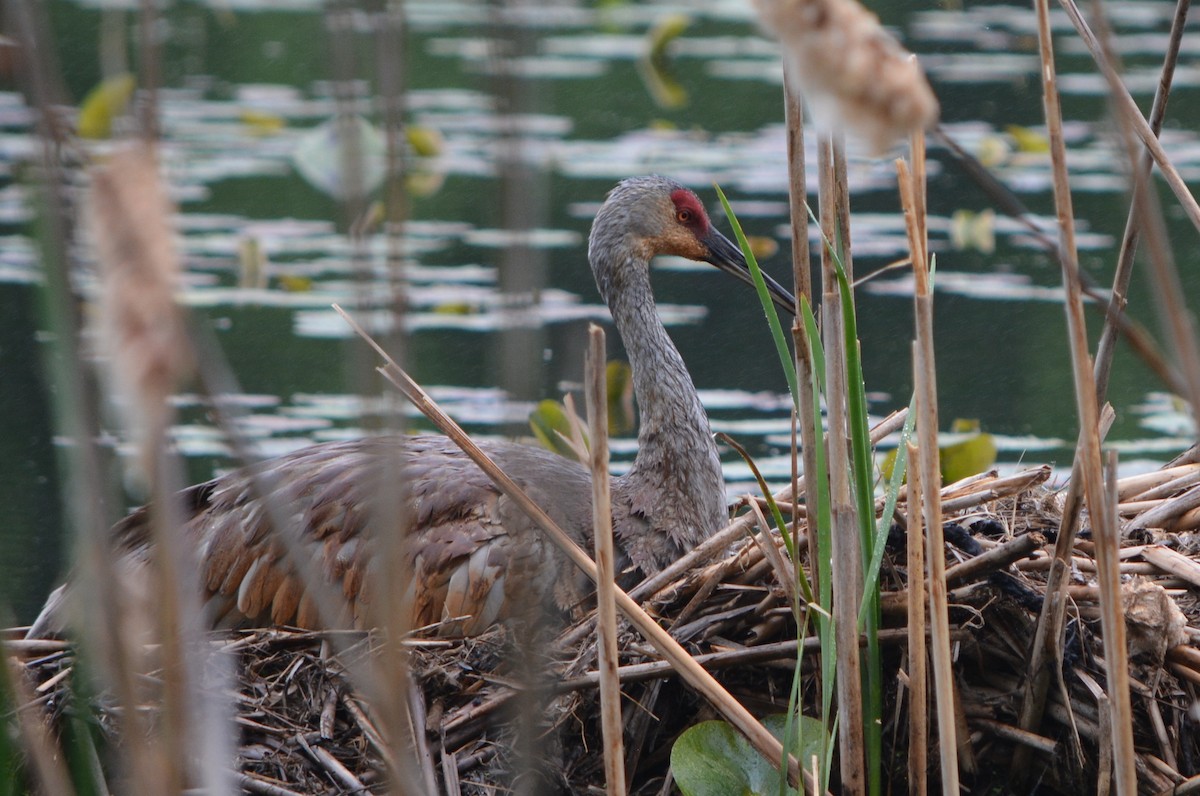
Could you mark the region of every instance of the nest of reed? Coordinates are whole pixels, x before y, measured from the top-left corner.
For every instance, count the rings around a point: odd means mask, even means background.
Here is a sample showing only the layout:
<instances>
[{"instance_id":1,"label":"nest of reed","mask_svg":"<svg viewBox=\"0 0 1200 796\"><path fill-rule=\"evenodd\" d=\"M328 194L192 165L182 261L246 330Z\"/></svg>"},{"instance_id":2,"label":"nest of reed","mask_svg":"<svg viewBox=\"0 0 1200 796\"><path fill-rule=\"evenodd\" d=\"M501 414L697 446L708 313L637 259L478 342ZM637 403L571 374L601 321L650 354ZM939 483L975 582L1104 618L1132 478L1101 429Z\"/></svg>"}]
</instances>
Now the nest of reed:
<instances>
[{"instance_id":1,"label":"nest of reed","mask_svg":"<svg viewBox=\"0 0 1200 796\"><path fill-rule=\"evenodd\" d=\"M1095 567L1086 519L1074 547L1061 678L1050 687L1044 719L1032 732L1017 727L1031 644L1062 512L1062 496L1045 488L1048 467L1006 477L978 476L943 490L960 765L964 782L992 792L1013 791L1013 756L1022 745L1033 754L1020 790L1068 794L1091 791L1102 767L1110 764ZM410 638L407 703L417 732L412 775L449 794L482 794L535 785L543 792L601 793L603 743L599 726L594 623L589 616L561 634L515 624L461 641ZM372 709L346 673L351 658L376 654L376 639L367 633L332 634L273 628L222 634L212 640L234 654L237 667L238 782L248 794L379 792L385 784L385 748ZM1187 514L1178 495L1200 480L1200 464L1188 464L1120 483L1125 532L1120 559L1132 661L1129 679L1136 717L1135 737L1141 793L1168 793L1199 772L1200 606L1200 519ZM806 713L817 715L816 639L800 639L788 600L764 551L765 537L745 534L722 551L701 559L643 603L752 713L763 715L785 711L799 645ZM633 794L668 793L670 748L680 731L716 714L678 679L638 634L622 623L620 651L628 780ZM881 573L885 691L885 773L894 791L905 791L907 743L905 536L895 527ZM72 683L74 654L66 641L9 641L36 696L35 705L59 729L81 712L92 717L104 743L119 744L102 694L81 700ZM1169 519L1150 531L1136 521L1152 508ZM929 749L930 778L936 778L938 750Z\"/></svg>"}]
</instances>

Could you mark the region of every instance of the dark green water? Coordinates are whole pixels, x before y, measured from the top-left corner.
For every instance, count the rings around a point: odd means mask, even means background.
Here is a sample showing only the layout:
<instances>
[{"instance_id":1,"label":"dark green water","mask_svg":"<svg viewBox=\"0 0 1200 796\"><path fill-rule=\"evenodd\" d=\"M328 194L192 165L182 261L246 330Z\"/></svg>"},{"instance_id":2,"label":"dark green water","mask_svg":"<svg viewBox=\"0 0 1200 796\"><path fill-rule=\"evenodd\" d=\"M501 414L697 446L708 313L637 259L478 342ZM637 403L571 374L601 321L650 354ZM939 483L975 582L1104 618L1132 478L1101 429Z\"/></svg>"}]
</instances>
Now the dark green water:
<instances>
[{"instance_id":1,"label":"dark green water","mask_svg":"<svg viewBox=\"0 0 1200 796\"><path fill-rule=\"evenodd\" d=\"M332 34L343 18L322 13L317 2L287 13L216 2L172 4L165 16L163 119L166 167L180 205L189 304L214 331L245 393L262 397L249 427L267 453L362 430L353 365L367 360L326 307L332 299L354 306L345 207L298 175L291 156L310 130L332 118L334 78L353 74L365 95L377 87L379 61L402 65L411 123L439 133L442 153L415 163L425 187L410 197L409 267L441 267L413 284L414 318L406 356L417 379L440 390L450 410L478 433L522 434L529 401L557 396L580 379L585 322L602 317L583 250L592 211L617 178L656 171L687 181L719 213L710 183L721 182L750 234L774 238L780 250L762 264L783 281L789 273L780 71L772 45L760 36L742 3L689 5L691 24L669 49L671 74L688 98L679 108L656 105L638 69L648 30L679 7L663 5L547 6L512 18L494 5L411 3L399 50L382 37L380 18L356 11L342 39ZM941 284L936 312L941 417L976 418L1002 441L1002 463L1067 463L1076 424L1057 268L1012 227L997 223L995 252L954 248L949 239L950 217L958 210L982 211L988 202L942 152L932 151L929 205ZM0 218L0 418L0 492L0 586L21 619L29 617L64 564L65 532L59 490L72 488L56 467L51 402L45 374L36 266L28 266L27 167L34 153L18 95L4 94L0 122L0 188L14 210ZM1046 155L1019 151L1006 125L1039 127L1042 118L1031 13L1025 6L973 5L958 11L893 2L874 8L924 60L951 132L974 149L999 142L1009 149L996 168L1037 215L1053 214ZM751 444L776 479L787 473L779 442L786 434L785 385L753 296L704 271L663 270L654 277L660 303L706 309L671 329L719 428L725 424ZM1060 62L1085 269L1106 285L1125 216L1120 161L1091 65L1062 27ZM911 387L911 299L894 274L857 295L864 364L874 414L906 404ZM54 0L46 5L67 96L76 103L99 81L105 41L135 61L135 16ZM891 160L853 160L854 226L855 269L860 275L903 256L896 197ZM1137 408L1162 387L1122 348L1110 388L1125 461L1166 458L1185 441L1144 427ZM1124 3L1116 21L1138 100L1149 105L1144 85L1157 67L1171 6L1161 2ZM1199 175L1197 72L1185 62L1169 116L1168 147L1189 180ZM193 480L229 464L204 413L185 401L178 438ZM1200 292L1196 233L1163 195L1188 296ZM267 290L238 290L238 246L256 240L269 262ZM507 249L493 241L496 231L513 225L540 230L531 249ZM1157 333L1155 313L1144 278L1136 278L1130 312ZM495 308L502 295L533 291L542 301L505 313ZM367 246L381 265L384 240L376 234ZM730 461L731 480L744 482L746 473ZM463 275L463 265L491 270Z\"/></svg>"}]
</instances>

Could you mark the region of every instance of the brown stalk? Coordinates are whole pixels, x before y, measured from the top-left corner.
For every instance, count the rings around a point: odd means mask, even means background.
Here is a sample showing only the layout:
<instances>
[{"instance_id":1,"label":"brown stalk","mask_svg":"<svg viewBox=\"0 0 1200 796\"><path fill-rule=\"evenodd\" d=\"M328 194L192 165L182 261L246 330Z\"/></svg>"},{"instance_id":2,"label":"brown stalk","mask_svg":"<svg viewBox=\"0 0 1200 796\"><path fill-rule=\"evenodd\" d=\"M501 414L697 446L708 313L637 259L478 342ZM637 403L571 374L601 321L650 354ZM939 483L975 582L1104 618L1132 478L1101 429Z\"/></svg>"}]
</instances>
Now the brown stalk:
<instances>
[{"instance_id":1,"label":"brown stalk","mask_svg":"<svg viewBox=\"0 0 1200 796\"><path fill-rule=\"evenodd\" d=\"M910 794L925 794L928 786L928 679L926 661L926 613L924 537L921 496L922 481L920 469L910 466L918 460L919 449L908 441L907 446L909 469L907 489L908 502L907 571L907 611L909 638L908 667L908 683L910 692L908 769ZM896 162L912 263L927 261L927 246L925 208L925 150L923 132L912 136L913 175L909 174L902 160Z\"/></svg>"},{"instance_id":2,"label":"brown stalk","mask_svg":"<svg viewBox=\"0 0 1200 796\"><path fill-rule=\"evenodd\" d=\"M1115 57L1109 51L1110 37L1102 6L1096 5L1098 27L1103 35L1102 43L1092 35L1073 0L1062 0L1064 7L1097 61L1109 83L1110 94L1119 108L1117 118L1134 178L1130 215L1144 234L1155 291L1165 334L1172 342L1194 416L1200 408L1200 352L1192 319L1186 308L1183 291L1157 194L1151 190L1147 179L1143 178L1142 166L1129 131L1130 126L1141 125L1157 144L1157 132L1142 117L1135 104L1131 111L1128 103L1121 102L1120 97L1128 95L1117 73ZM1163 80L1173 75L1174 61L1169 51L1163 69ZM1174 25L1182 27L1181 9L1177 9ZM1164 93L1165 82L1161 82L1156 96Z\"/></svg>"},{"instance_id":3,"label":"brown stalk","mask_svg":"<svg viewBox=\"0 0 1200 796\"><path fill-rule=\"evenodd\" d=\"M514 501L547 535L562 552L595 583L599 581L596 563L501 469L476 444L387 354L370 336L339 307L334 305L335 309L364 341L374 349L386 363L377 370L390 382L473 461L505 495ZM760 752L772 764L785 759L781 743L688 654L686 650L625 592L614 585L614 595L618 608L663 657L671 662L677 673L694 688ZM798 787L802 782L806 790L816 790L812 780L793 757L787 756L788 780Z\"/></svg>"},{"instance_id":4,"label":"brown stalk","mask_svg":"<svg viewBox=\"0 0 1200 796\"><path fill-rule=\"evenodd\" d=\"M801 298L805 299L814 313L818 311L813 299L808 231L809 220L808 211L803 116L798 87L784 69L784 102L787 133L788 178L794 290L796 304L792 329L797 380L797 412L804 474L817 472L817 446L820 442L820 418L814 390L814 368L807 331L802 319ZM817 534L808 535L809 562L819 561ZM806 480L805 506L817 506L815 485ZM817 567L813 566L810 573L811 587L818 594L820 589ZM793 471L793 497L800 494L800 476ZM793 541L799 538L799 518L793 515Z\"/></svg>"},{"instance_id":5,"label":"brown stalk","mask_svg":"<svg viewBox=\"0 0 1200 796\"><path fill-rule=\"evenodd\" d=\"M1091 359L1089 355L1080 282L1072 276L1078 269L1072 202L1070 193L1050 27L1048 0L1034 0L1038 25L1044 102L1054 179L1054 195L1059 224L1060 250L1066 299L1065 305L1080 433L1076 456L1081 463L1072 470L1082 475L1087 504L1091 508L1093 527L1116 520L1101 508L1105 505L1100 458L1100 417ZM1034 731L1039 723L1051 677L1059 666L1057 653L1052 657L1048 654L1058 646L1066 603L1061 598L1066 572L1066 558L1073 543L1076 530L1074 515L1067 515L1055 547L1056 563L1048 575L1045 599L1039 619L1030 660L1030 673L1021 708L1019 726L1025 731ZM1027 771L1029 755L1027 747L1018 747L1013 765L1017 772Z\"/></svg>"},{"instance_id":6,"label":"brown stalk","mask_svg":"<svg viewBox=\"0 0 1200 796\"><path fill-rule=\"evenodd\" d=\"M862 708L861 654L856 641L862 578L862 556L855 508L851 497L846 405L847 383L843 309L838 291L833 252L826 246L822 248L823 333L826 356L826 396L828 411L828 463L832 523L831 542L834 633L837 643L837 677L836 688L839 716L839 757L842 786L846 794L865 794L865 743ZM845 241L847 228L841 225L835 149L837 145L828 134L822 134L819 140L820 213L823 235L832 244Z\"/></svg>"},{"instance_id":7,"label":"brown stalk","mask_svg":"<svg viewBox=\"0 0 1200 796\"><path fill-rule=\"evenodd\" d=\"M754 516L761 531L760 535L752 533L752 538L771 565L779 582L788 596L788 603L797 614L796 619L800 623L799 608L801 603L793 566L789 566L771 533L771 525L756 502L748 501L751 512Z\"/></svg>"},{"instance_id":8,"label":"brown stalk","mask_svg":"<svg viewBox=\"0 0 1200 796\"><path fill-rule=\"evenodd\" d=\"M1130 483L1129 479L1118 480L1119 497L1122 506L1132 501L1157 501L1168 498L1188 488L1200 483L1200 466L1192 464L1168 470L1156 481L1140 481L1140 486ZM1133 494L1128 494L1128 490L1136 488L1139 490Z\"/></svg>"},{"instance_id":9,"label":"brown stalk","mask_svg":"<svg viewBox=\"0 0 1200 796\"><path fill-rule=\"evenodd\" d=\"M605 336L602 328L593 324L589 328L589 343L585 371L585 392L591 444L592 499L597 573L598 661L606 793L610 796L624 796L626 789L622 727L621 690L616 671L619 665L615 595L615 573L609 473L608 426L605 362Z\"/></svg>"},{"instance_id":10,"label":"brown stalk","mask_svg":"<svg viewBox=\"0 0 1200 796\"><path fill-rule=\"evenodd\" d=\"M279 474L268 470L251 471L255 492L262 501L288 564L303 583L304 592L311 599L326 638L336 653L346 652L351 640L361 635L349 627L353 610L342 592L326 579L300 537L301 529L290 520L291 512L278 498L277 481ZM422 775L414 766L408 732L411 726L403 700L396 698L395 683L404 680L390 680L374 657L345 657L348 676L368 703L379 709L393 710L397 715L380 716L382 730L378 737L381 744L387 744L380 754L389 770L390 780L400 793L407 793L407 783L419 781ZM222 356L217 342L200 327L196 327L197 362L206 396L211 403L218 425L228 440L236 458L248 465L258 460L237 419L241 410L236 404L220 400L220 396L237 394L239 389ZM391 639L393 616L380 619ZM378 526L380 516L372 517L372 532Z\"/></svg>"},{"instance_id":11,"label":"brown stalk","mask_svg":"<svg viewBox=\"0 0 1200 796\"><path fill-rule=\"evenodd\" d=\"M1137 793L1136 757L1132 733L1134 724L1129 685L1129 664L1125 618L1117 563L1120 544L1116 515L1117 491L1116 487L1117 453L1111 450L1108 454L1105 503L1099 511L1092 512L1097 570L1102 616L1103 644L1106 666L1109 705L1117 790L1119 796L1132 796ZM1099 521L1100 510L1107 516L1106 522Z\"/></svg>"},{"instance_id":12,"label":"brown stalk","mask_svg":"<svg viewBox=\"0 0 1200 796\"><path fill-rule=\"evenodd\" d=\"M910 795L921 796L927 793L928 743L928 680L926 662L926 606L924 570L924 534L921 519L920 495L921 485L919 468L912 468L909 473L907 485L909 510L907 528L907 619L908 641L909 738L908 773ZM917 461L918 449L910 441L907 445L908 462Z\"/></svg>"},{"instance_id":13,"label":"brown stalk","mask_svg":"<svg viewBox=\"0 0 1200 796\"><path fill-rule=\"evenodd\" d=\"M1098 343L1095 366L1098 398L1102 400L1107 393L1108 378L1118 332L1117 315L1124 310L1135 255L1143 228L1141 220L1144 204L1141 194L1151 175L1152 159L1148 152L1143 151L1137 159L1132 175L1135 185L1116 265L1108 314ZM1190 0L1178 0L1173 18L1164 60L1148 120L1149 127L1156 137L1160 134L1167 107L1187 17Z\"/></svg>"},{"instance_id":14,"label":"brown stalk","mask_svg":"<svg viewBox=\"0 0 1200 796\"><path fill-rule=\"evenodd\" d=\"M34 698L25 679L24 667L6 649L2 652L4 659L0 673L0 689L10 694L18 729L16 735L31 766L36 792L51 794L71 794L76 791L72 786L70 775L65 766L65 757L59 743L52 737L39 709L34 706ZM4 776L8 777L14 772L5 772Z\"/></svg>"},{"instance_id":15,"label":"brown stalk","mask_svg":"<svg viewBox=\"0 0 1200 796\"><path fill-rule=\"evenodd\" d=\"M933 346L933 319L932 292L927 263L914 257L916 339L914 343L914 377L916 397L919 477L922 487L922 511L926 535L926 561L930 586L929 617L930 621L935 695L943 794L958 794L959 786L953 670L950 655L950 635L941 506L936 374ZM902 200L906 208L914 207L917 188L902 161L898 163Z\"/></svg>"},{"instance_id":16,"label":"brown stalk","mask_svg":"<svg viewBox=\"0 0 1200 796\"><path fill-rule=\"evenodd\" d=\"M1156 135L1138 108L1136 103L1124 85L1111 62L1105 54L1098 40L1076 8L1072 9L1072 3L1062 3L1069 17L1100 70L1108 80L1111 89L1110 94L1119 118L1131 126L1133 132L1141 141L1194 226L1200 231L1200 205L1192 195L1185 182L1162 147Z\"/></svg>"}]
</instances>

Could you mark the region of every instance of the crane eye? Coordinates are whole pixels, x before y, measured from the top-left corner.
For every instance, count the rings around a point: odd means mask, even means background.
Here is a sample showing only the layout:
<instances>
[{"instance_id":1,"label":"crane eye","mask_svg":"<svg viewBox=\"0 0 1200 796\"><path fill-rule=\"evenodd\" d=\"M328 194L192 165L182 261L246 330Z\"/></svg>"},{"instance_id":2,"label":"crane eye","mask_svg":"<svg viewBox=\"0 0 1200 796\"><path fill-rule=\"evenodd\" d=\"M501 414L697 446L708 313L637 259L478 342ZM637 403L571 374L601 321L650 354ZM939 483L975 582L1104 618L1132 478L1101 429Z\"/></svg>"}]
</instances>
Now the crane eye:
<instances>
[{"instance_id":1,"label":"crane eye","mask_svg":"<svg viewBox=\"0 0 1200 796\"><path fill-rule=\"evenodd\" d=\"M686 209L681 209L677 211L677 220L682 223L689 223L692 219L692 214L690 210Z\"/></svg>"}]
</instances>

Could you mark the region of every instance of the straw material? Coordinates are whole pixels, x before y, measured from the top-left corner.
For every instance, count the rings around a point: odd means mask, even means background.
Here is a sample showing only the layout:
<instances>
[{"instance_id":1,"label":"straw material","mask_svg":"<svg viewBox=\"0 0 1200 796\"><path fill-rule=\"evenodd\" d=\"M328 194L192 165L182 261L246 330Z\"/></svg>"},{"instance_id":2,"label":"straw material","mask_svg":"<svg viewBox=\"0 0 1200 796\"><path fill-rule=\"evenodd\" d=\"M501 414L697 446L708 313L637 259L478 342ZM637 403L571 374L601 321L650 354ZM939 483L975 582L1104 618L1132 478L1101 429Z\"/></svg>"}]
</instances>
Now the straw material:
<instances>
[{"instance_id":1,"label":"straw material","mask_svg":"<svg viewBox=\"0 0 1200 796\"><path fill-rule=\"evenodd\" d=\"M1021 479L989 476L942 490L947 503L979 495L986 500L947 517L945 555L960 716L975 761L975 783L1004 784L1012 774L1010 760L1017 746L1032 750L1032 777L1043 793L1094 793L1098 771L1109 765L1100 614L1092 543L1086 532L1074 543L1063 679L1049 694L1044 722L1029 732L1016 727L1025 663L1061 512L1060 498L1039 486L1047 471L1035 469L1017 494L996 484L1021 485ZM582 792L604 780L594 631L567 629L539 660L550 688L541 721L511 722L513 707L528 710L512 683L529 682L530 675L513 671L532 657L528 649L516 655L517 632L499 627L480 637L461 641L412 638L407 643L432 771L441 792L472 794L511 784L513 776L535 776L556 790ZM236 662L239 783L251 793L309 793L360 788L382 793L385 748L373 710L344 672L358 661L379 654L373 635L357 633L328 634L266 628L212 637ZM1129 634L1138 777L1144 792L1162 792L1194 775L1200 742L1190 717L1193 690L1200 686L1200 587L1177 574L1199 569L1200 537L1194 530L1126 529L1118 558ZM714 560L700 562L658 590L646 606L756 716L782 711L798 646L803 649L805 712L814 713L816 639L796 640L793 613L763 543L747 535ZM639 745L638 765L628 772L631 793L659 793L672 743L679 732L713 713L627 625L621 625L619 672L626 693L637 683L664 678ZM883 630L888 690L885 714L885 780L906 790L908 717L895 709L907 614L904 536L897 532L891 539L883 570ZM7 652L19 660L35 704L58 728L70 702L75 660L71 646L51 641L12 641ZM109 700L101 693L88 704L108 743L120 743ZM519 732L535 732L545 760L533 770L516 753ZM938 749L929 752L931 787L938 781ZM589 614L574 627L595 623Z\"/></svg>"}]
</instances>

